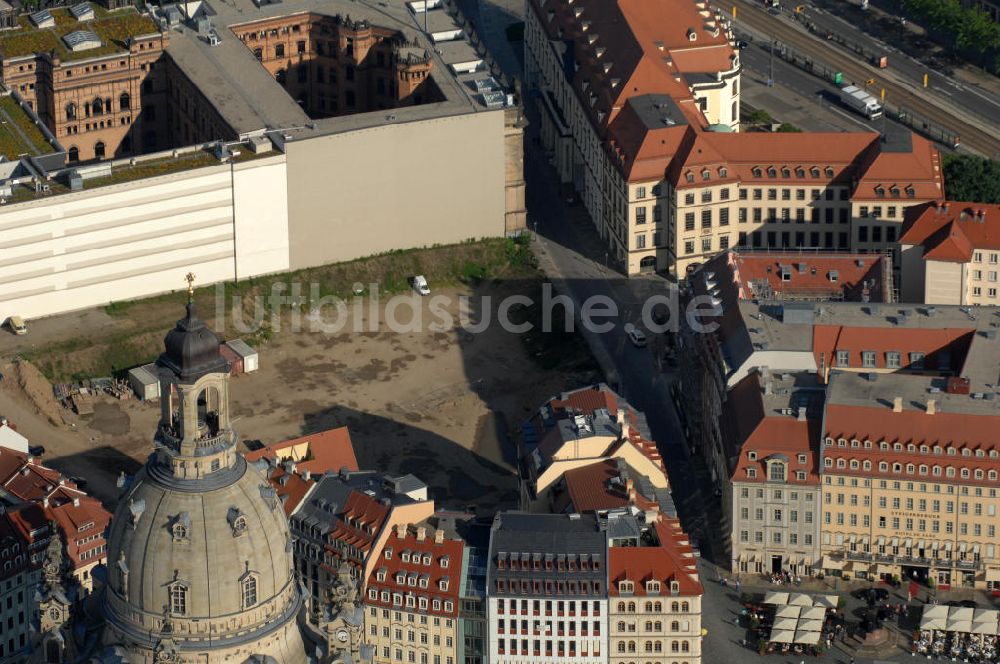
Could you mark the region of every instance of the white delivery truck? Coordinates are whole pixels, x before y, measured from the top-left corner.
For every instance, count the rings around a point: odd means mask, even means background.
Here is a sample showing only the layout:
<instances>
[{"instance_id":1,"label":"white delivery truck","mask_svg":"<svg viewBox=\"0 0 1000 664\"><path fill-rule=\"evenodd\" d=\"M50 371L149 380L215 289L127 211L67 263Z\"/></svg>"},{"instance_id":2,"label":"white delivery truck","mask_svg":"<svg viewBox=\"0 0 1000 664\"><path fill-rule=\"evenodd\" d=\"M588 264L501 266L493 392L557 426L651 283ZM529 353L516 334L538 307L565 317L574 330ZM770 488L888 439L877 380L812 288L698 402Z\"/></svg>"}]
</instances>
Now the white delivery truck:
<instances>
[{"instance_id":1,"label":"white delivery truck","mask_svg":"<svg viewBox=\"0 0 1000 664\"><path fill-rule=\"evenodd\" d=\"M853 85L843 87L840 91L840 98L842 103L859 113L870 119L880 118L884 110L875 97Z\"/></svg>"}]
</instances>

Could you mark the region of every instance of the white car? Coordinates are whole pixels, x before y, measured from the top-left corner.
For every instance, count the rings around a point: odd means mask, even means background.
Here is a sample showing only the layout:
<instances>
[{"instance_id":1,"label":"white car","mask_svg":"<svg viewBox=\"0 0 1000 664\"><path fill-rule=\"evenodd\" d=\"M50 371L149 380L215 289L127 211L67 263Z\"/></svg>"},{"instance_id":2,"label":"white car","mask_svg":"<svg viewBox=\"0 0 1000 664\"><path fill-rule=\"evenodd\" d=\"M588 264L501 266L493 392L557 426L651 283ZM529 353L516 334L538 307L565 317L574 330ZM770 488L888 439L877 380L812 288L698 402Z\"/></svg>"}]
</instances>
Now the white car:
<instances>
[{"instance_id":1,"label":"white car","mask_svg":"<svg viewBox=\"0 0 1000 664\"><path fill-rule=\"evenodd\" d=\"M633 345L638 348L644 348L647 344L647 340L645 334L633 324L629 323L624 328L627 336Z\"/></svg>"},{"instance_id":2,"label":"white car","mask_svg":"<svg viewBox=\"0 0 1000 664\"><path fill-rule=\"evenodd\" d=\"M16 335L23 335L27 334L27 328L22 318L18 316L10 316L7 322L9 329Z\"/></svg>"},{"instance_id":3,"label":"white car","mask_svg":"<svg viewBox=\"0 0 1000 664\"><path fill-rule=\"evenodd\" d=\"M431 292L426 279L423 275L417 275L411 278L411 285L416 292L423 296L429 295Z\"/></svg>"}]
</instances>

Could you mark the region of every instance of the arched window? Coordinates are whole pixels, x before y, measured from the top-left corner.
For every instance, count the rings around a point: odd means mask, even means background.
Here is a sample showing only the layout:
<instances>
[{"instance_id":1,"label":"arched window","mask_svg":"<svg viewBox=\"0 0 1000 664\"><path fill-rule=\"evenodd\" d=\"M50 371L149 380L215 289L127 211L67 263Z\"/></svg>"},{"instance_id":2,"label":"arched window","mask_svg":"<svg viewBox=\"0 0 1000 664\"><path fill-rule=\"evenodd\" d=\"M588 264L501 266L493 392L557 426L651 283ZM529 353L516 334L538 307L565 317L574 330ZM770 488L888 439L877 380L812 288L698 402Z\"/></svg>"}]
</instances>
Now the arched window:
<instances>
[{"instance_id":1,"label":"arched window","mask_svg":"<svg viewBox=\"0 0 1000 664\"><path fill-rule=\"evenodd\" d=\"M644 610L647 612L652 612L652 603L650 602L646 602L644 606ZM648 626L647 629L649 629Z\"/></svg>"},{"instance_id":2,"label":"arched window","mask_svg":"<svg viewBox=\"0 0 1000 664\"><path fill-rule=\"evenodd\" d=\"M660 621L656 621L655 624L655 628L654 626L655 631L660 632L662 631L662 622Z\"/></svg>"},{"instance_id":3,"label":"arched window","mask_svg":"<svg viewBox=\"0 0 1000 664\"><path fill-rule=\"evenodd\" d=\"M187 539L188 535L188 531L186 526L177 522L172 529L172 533L175 540L180 540Z\"/></svg>"},{"instance_id":4,"label":"arched window","mask_svg":"<svg viewBox=\"0 0 1000 664\"><path fill-rule=\"evenodd\" d=\"M662 643L658 641L654 643L654 649L656 653L658 653L662 652Z\"/></svg>"},{"instance_id":5,"label":"arched window","mask_svg":"<svg viewBox=\"0 0 1000 664\"><path fill-rule=\"evenodd\" d=\"M119 100L119 104L120 110L130 110L130 97L128 93L121 93Z\"/></svg>"},{"instance_id":6,"label":"arched window","mask_svg":"<svg viewBox=\"0 0 1000 664\"><path fill-rule=\"evenodd\" d=\"M252 575L247 575L242 582L242 588L243 608L245 609L256 605L257 601L257 579Z\"/></svg>"},{"instance_id":7,"label":"arched window","mask_svg":"<svg viewBox=\"0 0 1000 664\"><path fill-rule=\"evenodd\" d=\"M659 613L663 612L662 611L662 606L661 602L658 601L654 603L654 612Z\"/></svg>"},{"instance_id":8,"label":"arched window","mask_svg":"<svg viewBox=\"0 0 1000 664\"><path fill-rule=\"evenodd\" d=\"M671 611L674 612L678 612L679 610L679 603L677 602L672 602L671 607Z\"/></svg>"},{"instance_id":9,"label":"arched window","mask_svg":"<svg viewBox=\"0 0 1000 664\"><path fill-rule=\"evenodd\" d=\"M278 43L275 48L275 53L276 57L280 58L284 57L285 53L285 48L284 44Z\"/></svg>"},{"instance_id":10,"label":"arched window","mask_svg":"<svg viewBox=\"0 0 1000 664\"><path fill-rule=\"evenodd\" d=\"M110 98L108 98L104 100L105 112L110 114L112 111L112 102Z\"/></svg>"},{"instance_id":11,"label":"arched window","mask_svg":"<svg viewBox=\"0 0 1000 664\"><path fill-rule=\"evenodd\" d=\"M689 610L689 604L687 601L683 601L681 605L681 612L688 612Z\"/></svg>"},{"instance_id":12,"label":"arched window","mask_svg":"<svg viewBox=\"0 0 1000 664\"><path fill-rule=\"evenodd\" d=\"M689 652L689 644L686 640L681 643L681 651L685 653Z\"/></svg>"},{"instance_id":13,"label":"arched window","mask_svg":"<svg viewBox=\"0 0 1000 664\"><path fill-rule=\"evenodd\" d=\"M187 611L187 595L188 589L180 583L176 583L170 587L169 591L170 605L170 610L172 614L179 615L186 615Z\"/></svg>"},{"instance_id":14,"label":"arched window","mask_svg":"<svg viewBox=\"0 0 1000 664\"><path fill-rule=\"evenodd\" d=\"M102 160L105 156L105 146L104 142L98 141L95 145L94 149L95 153L95 157Z\"/></svg>"},{"instance_id":15,"label":"arched window","mask_svg":"<svg viewBox=\"0 0 1000 664\"><path fill-rule=\"evenodd\" d=\"M103 101L99 98L95 98L91 105L91 111L94 116L98 116L102 115L103 111Z\"/></svg>"},{"instance_id":16,"label":"arched window","mask_svg":"<svg viewBox=\"0 0 1000 664\"><path fill-rule=\"evenodd\" d=\"M636 611L636 606L635 602L629 602L628 605L628 612L633 613Z\"/></svg>"},{"instance_id":17,"label":"arched window","mask_svg":"<svg viewBox=\"0 0 1000 664\"><path fill-rule=\"evenodd\" d=\"M66 115L67 120L75 120L77 117L77 105L73 102L71 102L66 105L65 109Z\"/></svg>"},{"instance_id":18,"label":"arched window","mask_svg":"<svg viewBox=\"0 0 1000 664\"><path fill-rule=\"evenodd\" d=\"M68 151L68 162L77 162L79 159L79 149L75 146L71 146Z\"/></svg>"},{"instance_id":19,"label":"arched window","mask_svg":"<svg viewBox=\"0 0 1000 664\"><path fill-rule=\"evenodd\" d=\"M670 625L670 628L671 632L675 632L679 631L680 627L678 621L672 621Z\"/></svg>"},{"instance_id":20,"label":"arched window","mask_svg":"<svg viewBox=\"0 0 1000 664\"><path fill-rule=\"evenodd\" d=\"M645 625L645 629L648 633L648 631L652 631L652 622L650 621L646 621ZM647 607L647 611L649 610Z\"/></svg>"},{"instance_id":21,"label":"arched window","mask_svg":"<svg viewBox=\"0 0 1000 664\"><path fill-rule=\"evenodd\" d=\"M626 627L625 622L623 621L619 621L617 627L619 631L625 631Z\"/></svg>"},{"instance_id":22,"label":"arched window","mask_svg":"<svg viewBox=\"0 0 1000 664\"><path fill-rule=\"evenodd\" d=\"M626 646L624 642L619 642L617 648L618 652L621 653L625 653L626 649Z\"/></svg>"},{"instance_id":23,"label":"arched window","mask_svg":"<svg viewBox=\"0 0 1000 664\"><path fill-rule=\"evenodd\" d=\"M679 651L679 645L677 641L673 641L672 643L671 641L671 652L675 653Z\"/></svg>"},{"instance_id":24,"label":"arched window","mask_svg":"<svg viewBox=\"0 0 1000 664\"><path fill-rule=\"evenodd\" d=\"M648 641L647 640L644 644L644 648L646 653L651 653L653 649L652 642Z\"/></svg>"},{"instance_id":25,"label":"arched window","mask_svg":"<svg viewBox=\"0 0 1000 664\"><path fill-rule=\"evenodd\" d=\"M626 604L623 602L619 602L617 606L617 610L620 612L625 612L626 608Z\"/></svg>"},{"instance_id":26,"label":"arched window","mask_svg":"<svg viewBox=\"0 0 1000 664\"><path fill-rule=\"evenodd\" d=\"M628 652L631 653L635 653L637 649L635 641L629 641L628 644Z\"/></svg>"}]
</instances>

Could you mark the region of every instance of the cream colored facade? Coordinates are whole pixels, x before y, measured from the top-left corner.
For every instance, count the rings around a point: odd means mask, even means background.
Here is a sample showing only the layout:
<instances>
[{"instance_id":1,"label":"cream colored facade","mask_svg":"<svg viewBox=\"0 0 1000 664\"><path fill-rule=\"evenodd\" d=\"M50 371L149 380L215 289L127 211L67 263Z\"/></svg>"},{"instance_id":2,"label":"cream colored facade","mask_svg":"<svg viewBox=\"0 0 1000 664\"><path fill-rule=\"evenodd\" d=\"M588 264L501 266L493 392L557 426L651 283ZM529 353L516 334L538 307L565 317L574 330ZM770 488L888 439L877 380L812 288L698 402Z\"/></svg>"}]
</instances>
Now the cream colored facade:
<instances>
[{"instance_id":1,"label":"cream colored facade","mask_svg":"<svg viewBox=\"0 0 1000 664\"><path fill-rule=\"evenodd\" d=\"M608 659L611 664L628 664L639 661L656 664L696 664L701 661L701 595L679 596L662 595L630 597L619 592L619 596L609 599L609 648Z\"/></svg>"},{"instance_id":2,"label":"cream colored facade","mask_svg":"<svg viewBox=\"0 0 1000 664\"><path fill-rule=\"evenodd\" d=\"M769 573L787 571L801 575L809 573L819 562L820 550L820 493L817 487L768 482L747 482L733 481L732 531L730 537L732 556L732 571L744 573Z\"/></svg>"},{"instance_id":3,"label":"cream colored facade","mask_svg":"<svg viewBox=\"0 0 1000 664\"><path fill-rule=\"evenodd\" d=\"M365 641L374 648L373 661L377 664L407 664L411 662L418 664L456 664L459 638L458 619L431 615L425 610L396 610L371 606L367 606L365 616L366 632Z\"/></svg>"},{"instance_id":4,"label":"cream colored facade","mask_svg":"<svg viewBox=\"0 0 1000 664\"><path fill-rule=\"evenodd\" d=\"M953 465L957 460L928 454L926 458L913 458L909 465L924 471L919 479L901 478L905 466L889 463L870 478L837 473L836 468L825 470L823 477L822 567L825 571L855 578L879 579L893 576L910 580L916 570L919 579L927 578L939 587L970 587L1000 589L1000 540L996 537L1000 523L1000 502L996 488L970 485L956 480Z\"/></svg>"},{"instance_id":5,"label":"cream colored facade","mask_svg":"<svg viewBox=\"0 0 1000 664\"><path fill-rule=\"evenodd\" d=\"M996 306L1000 303L1000 251L975 249L970 262L957 262L925 259L923 246L900 245L902 270L901 277L902 301L916 303Z\"/></svg>"},{"instance_id":6,"label":"cream colored facade","mask_svg":"<svg viewBox=\"0 0 1000 664\"><path fill-rule=\"evenodd\" d=\"M288 270L288 232L286 156L277 154L247 161L211 166L129 182L45 197L0 207L0 320L12 315L33 318L180 289L184 275L193 270L202 284ZM126 163L112 165L113 170L130 168Z\"/></svg>"},{"instance_id":7,"label":"cream colored facade","mask_svg":"<svg viewBox=\"0 0 1000 664\"><path fill-rule=\"evenodd\" d=\"M524 184L519 152L521 131L516 107L385 125L286 142L290 265L293 270L400 249L454 243L517 232L525 227Z\"/></svg>"},{"instance_id":8,"label":"cream colored facade","mask_svg":"<svg viewBox=\"0 0 1000 664\"><path fill-rule=\"evenodd\" d=\"M678 245L674 232L673 186L666 179L626 182L617 164L612 160L573 87L564 74L560 42L551 42L529 1L525 24L526 86L540 90L541 138L562 184L576 191L601 235L607 242L611 256L624 263L628 274L672 269ZM701 82L693 85L693 97L702 109L708 124L726 125L736 131L739 125L740 65L737 55L731 69L716 73L714 81Z\"/></svg>"}]
</instances>

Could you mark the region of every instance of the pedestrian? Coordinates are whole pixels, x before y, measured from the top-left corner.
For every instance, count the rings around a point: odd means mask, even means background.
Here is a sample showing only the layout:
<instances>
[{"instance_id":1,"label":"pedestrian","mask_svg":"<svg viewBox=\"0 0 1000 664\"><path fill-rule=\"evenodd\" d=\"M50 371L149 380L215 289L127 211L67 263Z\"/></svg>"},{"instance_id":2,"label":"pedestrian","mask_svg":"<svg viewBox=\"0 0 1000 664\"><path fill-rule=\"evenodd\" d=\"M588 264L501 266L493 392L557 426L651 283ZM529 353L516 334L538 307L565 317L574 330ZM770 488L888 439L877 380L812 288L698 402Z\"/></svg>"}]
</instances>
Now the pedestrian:
<instances>
[{"instance_id":1,"label":"pedestrian","mask_svg":"<svg viewBox=\"0 0 1000 664\"><path fill-rule=\"evenodd\" d=\"M737 593L739 593L741 588L741 583L739 579L738 578L735 582L735 588Z\"/></svg>"},{"instance_id":2,"label":"pedestrian","mask_svg":"<svg viewBox=\"0 0 1000 664\"><path fill-rule=\"evenodd\" d=\"M734 616L733 620L734 626L735 626L739 627L740 619L738 614Z\"/></svg>"}]
</instances>

